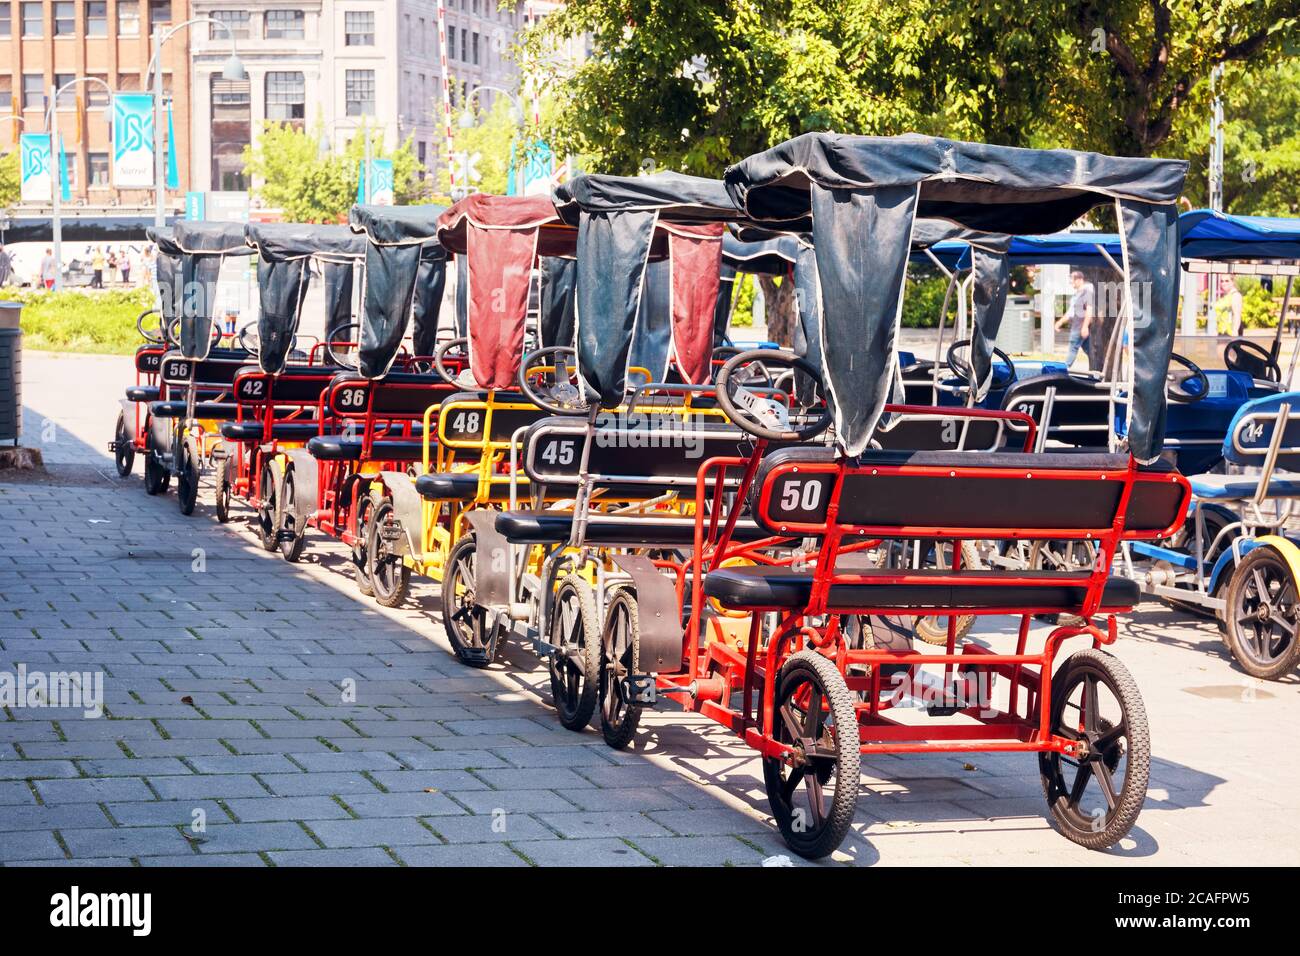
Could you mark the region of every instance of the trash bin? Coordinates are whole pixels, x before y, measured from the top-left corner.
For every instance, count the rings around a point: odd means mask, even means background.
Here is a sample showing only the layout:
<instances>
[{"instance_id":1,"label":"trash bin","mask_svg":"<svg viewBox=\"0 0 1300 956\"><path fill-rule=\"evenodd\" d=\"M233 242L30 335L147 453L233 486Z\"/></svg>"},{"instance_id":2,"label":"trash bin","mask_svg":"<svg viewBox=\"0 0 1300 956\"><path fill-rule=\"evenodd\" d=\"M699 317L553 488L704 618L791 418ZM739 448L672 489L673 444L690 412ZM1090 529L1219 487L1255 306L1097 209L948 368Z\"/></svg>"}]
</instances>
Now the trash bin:
<instances>
[{"instance_id":1,"label":"trash bin","mask_svg":"<svg viewBox=\"0 0 1300 956\"><path fill-rule=\"evenodd\" d=\"M1034 317L1031 298L1024 296L1013 296L1008 299L995 344L1008 354L1023 354L1033 350Z\"/></svg>"},{"instance_id":2,"label":"trash bin","mask_svg":"<svg viewBox=\"0 0 1300 956\"><path fill-rule=\"evenodd\" d=\"M0 441L12 441L16 446L22 432L21 363L22 355L22 335L20 325L21 303L0 301Z\"/></svg>"}]
</instances>

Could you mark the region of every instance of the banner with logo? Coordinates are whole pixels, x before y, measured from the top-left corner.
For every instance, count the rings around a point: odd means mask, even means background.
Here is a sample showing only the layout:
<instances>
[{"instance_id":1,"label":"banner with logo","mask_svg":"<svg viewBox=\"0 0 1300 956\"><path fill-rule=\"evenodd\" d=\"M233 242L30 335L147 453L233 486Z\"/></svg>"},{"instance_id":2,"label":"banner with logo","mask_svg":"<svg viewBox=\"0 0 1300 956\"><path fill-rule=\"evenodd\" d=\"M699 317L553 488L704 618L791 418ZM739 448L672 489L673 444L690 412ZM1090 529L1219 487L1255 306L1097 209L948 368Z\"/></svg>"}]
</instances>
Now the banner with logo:
<instances>
[{"instance_id":1,"label":"banner with logo","mask_svg":"<svg viewBox=\"0 0 1300 956\"><path fill-rule=\"evenodd\" d=\"M116 93L113 98L113 183L116 188L147 188L155 185L153 110L153 98L151 94L137 93Z\"/></svg>"},{"instance_id":2,"label":"banner with logo","mask_svg":"<svg viewBox=\"0 0 1300 956\"><path fill-rule=\"evenodd\" d=\"M372 205L394 205L394 172L392 159L378 159L370 162L371 187L369 200Z\"/></svg>"},{"instance_id":3,"label":"banner with logo","mask_svg":"<svg viewBox=\"0 0 1300 956\"><path fill-rule=\"evenodd\" d=\"M21 201L52 202L53 164L51 137L48 133L22 133L20 140L21 191Z\"/></svg>"}]
</instances>

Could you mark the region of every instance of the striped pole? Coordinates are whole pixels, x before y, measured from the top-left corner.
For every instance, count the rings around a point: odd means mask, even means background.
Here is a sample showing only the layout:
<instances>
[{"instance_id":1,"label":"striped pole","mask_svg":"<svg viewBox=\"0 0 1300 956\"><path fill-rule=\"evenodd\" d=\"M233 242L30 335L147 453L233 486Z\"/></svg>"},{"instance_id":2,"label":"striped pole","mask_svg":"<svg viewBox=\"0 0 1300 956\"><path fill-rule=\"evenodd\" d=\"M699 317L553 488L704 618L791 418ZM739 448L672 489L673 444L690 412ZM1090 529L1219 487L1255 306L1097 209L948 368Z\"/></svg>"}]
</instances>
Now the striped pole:
<instances>
[{"instance_id":1,"label":"striped pole","mask_svg":"<svg viewBox=\"0 0 1300 956\"><path fill-rule=\"evenodd\" d=\"M453 157L454 143L451 100L450 96L446 22L444 0L438 0L437 10L442 99L444 115L444 128L446 144L446 159L449 176L449 185L454 188L456 183L456 177Z\"/></svg>"},{"instance_id":2,"label":"striped pole","mask_svg":"<svg viewBox=\"0 0 1300 956\"><path fill-rule=\"evenodd\" d=\"M535 69L529 79L529 83L532 100L533 125L535 129L540 128L540 88ZM532 2L526 4L525 14L527 26L530 32L536 24L536 14Z\"/></svg>"}]
</instances>

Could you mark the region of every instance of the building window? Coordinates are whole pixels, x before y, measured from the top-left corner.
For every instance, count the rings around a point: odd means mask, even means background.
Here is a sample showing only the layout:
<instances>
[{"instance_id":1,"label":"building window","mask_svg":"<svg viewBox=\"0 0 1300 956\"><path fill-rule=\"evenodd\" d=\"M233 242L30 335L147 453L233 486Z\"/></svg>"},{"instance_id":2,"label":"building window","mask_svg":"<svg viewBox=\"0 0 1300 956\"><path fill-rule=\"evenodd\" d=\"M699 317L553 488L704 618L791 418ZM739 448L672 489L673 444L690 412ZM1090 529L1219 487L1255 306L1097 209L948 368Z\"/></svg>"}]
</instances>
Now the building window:
<instances>
[{"instance_id":1,"label":"building window","mask_svg":"<svg viewBox=\"0 0 1300 956\"><path fill-rule=\"evenodd\" d=\"M418 174L418 178L423 181L426 177L426 160L427 156L426 145L424 142L417 142L417 158L419 165Z\"/></svg>"},{"instance_id":2,"label":"building window","mask_svg":"<svg viewBox=\"0 0 1300 956\"><path fill-rule=\"evenodd\" d=\"M12 78L7 75L0 75L0 112L9 113L13 108L13 97ZM9 125L7 120L5 125Z\"/></svg>"},{"instance_id":3,"label":"building window","mask_svg":"<svg viewBox=\"0 0 1300 956\"><path fill-rule=\"evenodd\" d=\"M268 10L265 15L265 36L269 39L305 39L305 15L303 11L297 10L281 10Z\"/></svg>"},{"instance_id":4,"label":"building window","mask_svg":"<svg viewBox=\"0 0 1300 956\"><path fill-rule=\"evenodd\" d=\"M250 26L251 17L248 10L214 10L208 15L224 24L229 28L235 39L249 39L251 35ZM209 24L209 39L216 40L225 39L230 35L214 24Z\"/></svg>"},{"instance_id":5,"label":"building window","mask_svg":"<svg viewBox=\"0 0 1300 956\"><path fill-rule=\"evenodd\" d=\"M469 31L462 28L461 33L460 55L459 58L462 62L468 62L468 47Z\"/></svg>"},{"instance_id":6,"label":"building window","mask_svg":"<svg viewBox=\"0 0 1300 956\"><path fill-rule=\"evenodd\" d=\"M266 115L269 120L294 123L300 126L305 117L305 85L304 74L300 72L283 72L271 71L266 74Z\"/></svg>"},{"instance_id":7,"label":"building window","mask_svg":"<svg viewBox=\"0 0 1300 956\"><path fill-rule=\"evenodd\" d=\"M347 11L345 15L345 46L373 46L375 42L375 36L374 15L373 11Z\"/></svg>"},{"instance_id":8,"label":"building window","mask_svg":"<svg viewBox=\"0 0 1300 956\"><path fill-rule=\"evenodd\" d=\"M88 162L89 185L98 188L106 188L110 186L110 176L109 157L107 153L88 153Z\"/></svg>"},{"instance_id":9,"label":"building window","mask_svg":"<svg viewBox=\"0 0 1300 956\"><path fill-rule=\"evenodd\" d=\"M375 72L371 70L345 70L346 116L364 116L373 115L375 106Z\"/></svg>"},{"instance_id":10,"label":"building window","mask_svg":"<svg viewBox=\"0 0 1300 956\"><path fill-rule=\"evenodd\" d=\"M85 4L86 35L92 37L102 37L107 35L107 3L102 0L88 0Z\"/></svg>"},{"instance_id":11,"label":"building window","mask_svg":"<svg viewBox=\"0 0 1300 956\"><path fill-rule=\"evenodd\" d=\"M130 74L119 74L115 88L118 92L132 92L140 90L140 77L138 73Z\"/></svg>"},{"instance_id":12,"label":"building window","mask_svg":"<svg viewBox=\"0 0 1300 956\"><path fill-rule=\"evenodd\" d=\"M0 4L0 37L7 38L12 36L12 4L7 0L3 0Z\"/></svg>"},{"instance_id":13,"label":"building window","mask_svg":"<svg viewBox=\"0 0 1300 956\"><path fill-rule=\"evenodd\" d=\"M474 65L479 65L480 61L480 34L475 32L472 37L472 61Z\"/></svg>"},{"instance_id":14,"label":"building window","mask_svg":"<svg viewBox=\"0 0 1300 956\"><path fill-rule=\"evenodd\" d=\"M140 16L138 0L117 0L117 31L119 36L138 36L140 31Z\"/></svg>"},{"instance_id":15,"label":"building window","mask_svg":"<svg viewBox=\"0 0 1300 956\"><path fill-rule=\"evenodd\" d=\"M56 105L56 109L74 109L77 104L78 88L74 86L63 91L59 97ZM52 77L56 89L61 90L75 79L75 75L70 73L57 73Z\"/></svg>"},{"instance_id":16,"label":"building window","mask_svg":"<svg viewBox=\"0 0 1300 956\"><path fill-rule=\"evenodd\" d=\"M232 82L223 79L215 73L210 80L212 107L211 189L231 191L247 191L248 181L244 173L243 150L251 141L251 88L248 80Z\"/></svg>"},{"instance_id":17,"label":"building window","mask_svg":"<svg viewBox=\"0 0 1300 956\"><path fill-rule=\"evenodd\" d=\"M73 151L68 151L66 140L64 146L64 157L66 155L67 183L70 190L76 190L78 186L77 169L77 153ZM55 162L60 161L56 157Z\"/></svg>"},{"instance_id":18,"label":"building window","mask_svg":"<svg viewBox=\"0 0 1300 956\"><path fill-rule=\"evenodd\" d=\"M22 110L39 109L44 109L45 91L43 74L23 74L22 79Z\"/></svg>"},{"instance_id":19,"label":"building window","mask_svg":"<svg viewBox=\"0 0 1300 956\"><path fill-rule=\"evenodd\" d=\"M172 5L171 0L150 0L149 7L149 12L151 25L155 26L165 24L170 24L172 21Z\"/></svg>"},{"instance_id":20,"label":"building window","mask_svg":"<svg viewBox=\"0 0 1300 956\"><path fill-rule=\"evenodd\" d=\"M20 9L22 20L22 36L26 38L39 38L44 36L44 16L43 5L38 2L23 2Z\"/></svg>"},{"instance_id":21,"label":"building window","mask_svg":"<svg viewBox=\"0 0 1300 956\"><path fill-rule=\"evenodd\" d=\"M448 26L447 30L448 54L449 59L456 59L456 26Z\"/></svg>"},{"instance_id":22,"label":"building window","mask_svg":"<svg viewBox=\"0 0 1300 956\"><path fill-rule=\"evenodd\" d=\"M75 2L71 0L64 0L64 2L56 2L53 6L54 36L71 36L75 34Z\"/></svg>"},{"instance_id":23,"label":"building window","mask_svg":"<svg viewBox=\"0 0 1300 956\"><path fill-rule=\"evenodd\" d=\"M87 108L102 108L108 106L109 95L107 87L108 83L107 75L94 74L91 79L103 82L92 82L84 84L86 91L86 102Z\"/></svg>"}]
</instances>

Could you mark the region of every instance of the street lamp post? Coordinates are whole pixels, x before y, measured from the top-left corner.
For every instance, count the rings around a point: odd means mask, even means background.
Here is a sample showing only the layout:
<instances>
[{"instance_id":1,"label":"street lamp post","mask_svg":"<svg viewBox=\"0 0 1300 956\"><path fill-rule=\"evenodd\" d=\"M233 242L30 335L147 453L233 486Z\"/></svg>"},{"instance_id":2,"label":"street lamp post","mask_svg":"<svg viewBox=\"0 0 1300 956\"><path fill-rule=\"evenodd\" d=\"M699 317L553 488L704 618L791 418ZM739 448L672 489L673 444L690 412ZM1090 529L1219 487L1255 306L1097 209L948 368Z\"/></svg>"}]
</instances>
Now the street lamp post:
<instances>
[{"instance_id":1,"label":"street lamp post","mask_svg":"<svg viewBox=\"0 0 1300 956\"><path fill-rule=\"evenodd\" d=\"M499 86L488 84L478 84L469 90L465 98L464 107L459 124L462 129L471 129L474 125L474 120L470 111L475 95L484 90L488 90L502 94L511 102L511 120L517 127L523 124L524 114L518 98L515 94ZM519 194L523 194L523 166L521 162L516 168L516 189ZM453 161L453 157L448 156L449 163Z\"/></svg>"},{"instance_id":2,"label":"street lamp post","mask_svg":"<svg viewBox=\"0 0 1300 956\"><path fill-rule=\"evenodd\" d=\"M146 74L146 84L151 74L154 82L154 133L153 140L155 156L155 190L156 194L155 227L162 227L165 223L165 177L164 154L162 147L162 104L163 92L160 57L163 45L182 29L201 23L214 24L223 29L230 40L232 51L222 70L223 79L234 82L246 79L247 74L238 55L235 35L229 24L211 17L197 17L185 21L166 30L156 26L153 35L153 52Z\"/></svg>"},{"instance_id":3,"label":"street lamp post","mask_svg":"<svg viewBox=\"0 0 1300 956\"><path fill-rule=\"evenodd\" d=\"M54 117L59 97L66 91L79 84L97 84L103 87L109 96L109 104L105 112L105 119L111 122L111 102L112 90L104 80L89 76L74 78L60 87L55 87L47 107L46 118L46 129L50 139L50 147L51 167L57 160L55 154L55 142L57 134L54 125ZM58 174L50 176L51 186L53 245L55 265L54 291L62 290L61 219L62 169L60 164Z\"/></svg>"}]
</instances>

